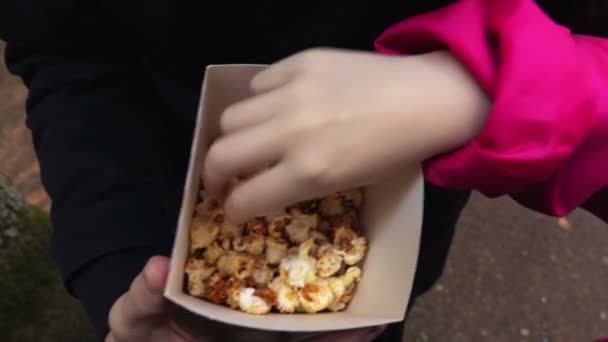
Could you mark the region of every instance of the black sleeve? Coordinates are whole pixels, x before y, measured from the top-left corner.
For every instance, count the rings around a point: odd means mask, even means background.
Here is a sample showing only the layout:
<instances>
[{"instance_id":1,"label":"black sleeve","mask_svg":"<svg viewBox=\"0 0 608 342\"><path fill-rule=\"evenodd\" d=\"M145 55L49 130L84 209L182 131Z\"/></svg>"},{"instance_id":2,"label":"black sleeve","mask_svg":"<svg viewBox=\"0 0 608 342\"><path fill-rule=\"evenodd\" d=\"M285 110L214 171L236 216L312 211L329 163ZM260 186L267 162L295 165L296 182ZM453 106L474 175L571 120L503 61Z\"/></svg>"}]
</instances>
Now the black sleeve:
<instances>
[{"instance_id":1,"label":"black sleeve","mask_svg":"<svg viewBox=\"0 0 608 342\"><path fill-rule=\"evenodd\" d=\"M79 296L101 334L106 330L106 317L109 307L119 294L127 289L130 281L151 254L132 253L134 249L166 254L171 243L176 213L174 186L168 183L172 162L170 146L162 105L134 71L135 67L121 61L67 60L53 56L26 53L9 42L7 56L10 69L18 75L26 75L29 94L27 105L27 125L31 129L35 148L40 164L42 182L52 201L52 220L54 228L51 244L51 252L59 266L69 291ZM84 275L88 280L78 280L78 275ZM111 264L99 258L111 258Z\"/></svg>"},{"instance_id":2,"label":"black sleeve","mask_svg":"<svg viewBox=\"0 0 608 342\"><path fill-rule=\"evenodd\" d=\"M97 39L93 31L71 27L78 35L64 42L53 26L32 28L33 35L24 34L29 26L41 25L49 21L18 23L22 18L2 23L0 34L7 42L6 62L10 70L23 79L29 90L27 105L27 125L32 133L35 148L40 164L42 182L52 201L51 217L54 228L51 243L51 254L58 264L68 291L80 299L101 337L107 333L107 315L112 304L128 287L131 281L150 256L157 254L167 255L172 243L181 189L175 169L176 159L166 121L169 112L139 73L137 65L114 47L105 46L103 37ZM6 0L0 8L5 11L1 19L7 19L6 5L25 6L30 0ZM48 45L49 38L58 40L57 45ZM39 13L39 8L18 8Z\"/></svg>"}]
</instances>

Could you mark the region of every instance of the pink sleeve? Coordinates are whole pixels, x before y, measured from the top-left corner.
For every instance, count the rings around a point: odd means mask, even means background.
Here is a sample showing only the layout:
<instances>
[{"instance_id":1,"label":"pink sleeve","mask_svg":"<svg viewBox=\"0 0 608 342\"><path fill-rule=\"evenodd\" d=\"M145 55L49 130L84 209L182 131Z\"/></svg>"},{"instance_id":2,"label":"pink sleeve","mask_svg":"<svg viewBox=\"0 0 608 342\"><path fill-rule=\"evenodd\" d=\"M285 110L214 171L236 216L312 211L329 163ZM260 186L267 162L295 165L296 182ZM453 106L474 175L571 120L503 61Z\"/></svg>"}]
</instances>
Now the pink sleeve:
<instances>
[{"instance_id":1,"label":"pink sleeve","mask_svg":"<svg viewBox=\"0 0 608 342\"><path fill-rule=\"evenodd\" d=\"M425 173L428 180L442 187L476 189L490 197L508 194L527 207L552 215L565 215L581 205L594 194L608 186L608 40L587 36L573 35L568 29L555 23L531 0L462 0L450 6L397 23L382 34L376 41L376 47L379 52L390 54L413 54L448 48L470 71L494 102L483 132L473 141L459 149L426 161L424 165Z\"/></svg>"}]
</instances>

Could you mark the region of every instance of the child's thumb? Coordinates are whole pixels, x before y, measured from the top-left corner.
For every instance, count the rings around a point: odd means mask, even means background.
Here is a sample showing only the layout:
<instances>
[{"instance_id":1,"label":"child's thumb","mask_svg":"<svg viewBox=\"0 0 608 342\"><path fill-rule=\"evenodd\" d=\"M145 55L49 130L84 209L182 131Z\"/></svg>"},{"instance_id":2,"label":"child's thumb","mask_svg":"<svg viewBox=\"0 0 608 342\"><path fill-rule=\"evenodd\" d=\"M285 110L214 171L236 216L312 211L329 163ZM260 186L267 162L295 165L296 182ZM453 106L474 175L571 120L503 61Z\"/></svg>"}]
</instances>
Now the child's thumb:
<instances>
[{"instance_id":1,"label":"child's thumb","mask_svg":"<svg viewBox=\"0 0 608 342\"><path fill-rule=\"evenodd\" d=\"M143 271L144 277L148 290L152 292L162 293L166 284L168 274L169 266L169 258L162 256L156 256L149 259Z\"/></svg>"}]
</instances>

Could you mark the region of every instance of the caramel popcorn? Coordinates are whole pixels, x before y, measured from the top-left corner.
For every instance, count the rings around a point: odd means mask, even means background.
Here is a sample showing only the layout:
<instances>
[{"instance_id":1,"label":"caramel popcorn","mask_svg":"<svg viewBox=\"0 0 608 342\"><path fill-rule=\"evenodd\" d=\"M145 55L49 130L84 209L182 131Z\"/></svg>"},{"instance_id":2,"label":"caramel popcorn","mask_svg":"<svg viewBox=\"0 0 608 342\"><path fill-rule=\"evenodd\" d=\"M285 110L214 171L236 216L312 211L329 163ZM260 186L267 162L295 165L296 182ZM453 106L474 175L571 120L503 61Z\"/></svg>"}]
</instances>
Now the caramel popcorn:
<instances>
[{"instance_id":1,"label":"caramel popcorn","mask_svg":"<svg viewBox=\"0 0 608 342\"><path fill-rule=\"evenodd\" d=\"M276 239L270 236L266 238L266 247L265 254L267 262L272 265L278 265L285 256L287 256L288 250L288 243L284 240L280 239Z\"/></svg>"},{"instance_id":2,"label":"caramel popcorn","mask_svg":"<svg viewBox=\"0 0 608 342\"><path fill-rule=\"evenodd\" d=\"M226 303L233 309L239 308L240 295L241 291L244 287L243 282L234 278L229 278L226 284Z\"/></svg>"},{"instance_id":3,"label":"caramel popcorn","mask_svg":"<svg viewBox=\"0 0 608 342\"><path fill-rule=\"evenodd\" d=\"M204 281L210 277L215 273L216 269L212 267L207 266L203 260L195 259L189 259L186 266L185 271L187 275L188 279L187 287L190 294L197 297L203 297L205 294L205 288Z\"/></svg>"},{"instance_id":4,"label":"caramel popcorn","mask_svg":"<svg viewBox=\"0 0 608 342\"><path fill-rule=\"evenodd\" d=\"M198 216L193 219L191 226L190 236L191 240L191 246L192 250L207 248L218 236L220 227L217 221L219 219L218 216Z\"/></svg>"},{"instance_id":5,"label":"caramel popcorn","mask_svg":"<svg viewBox=\"0 0 608 342\"><path fill-rule=\"evenodd\" d=\"M328 281L324 279L318 279L306 285L302 288L299 294L300 305L303 311L307 313L316 313L327 309L334 300L335 295L329 285Z\"/></svg>"},{"instance_id":6,"label":"caramel popcorn","mask_svg":"<svg viewBox=\"0 0 608 342\"><path fill-rule=\"evenodd\" d=\"M323 199L320 203L320 211L322 215L327 216L335 216L343 214L345 209L343 203L341 196L338 194L334 194Z\"/></svg>"},{"instance_id":7,"label":"caramel popcorn","mask_svg":"<svg viewBox=\"0 0 608 342\"><path fill-rule=\"evenodd\" d=\"M297 255L289 255L282 260L279 268L281 277L287 280L289 285L301 288L306 284L314 281L316 277L315 272L315 268L316 260L308 254L312 246L313 242L312 240L308 240L299 247L299 251Z\"/></svg>"},{"instance_id":8,"label":"caramel popcorn","mask_svg":"<svg viewBox=\"0 0 608 342\"><path fill-rule=\"evenodd\" d=\"M276 308L282 313L294 313L299 306L299 297L298 290L294 287L288 284L280 277L276 277L269 285L269 289L273 291L276 295L277 300L276 304Z\"/></svg>"},{"instance_id":9,"label":"caramel popcorn","mask_svg":"<svg viewBox=\"0 0 608 342\"><path fill-rule=\"evenodd\" d=\"M228 254L222 255L217 262L217 268L219 273L224 276L229 276L237 278L235 279L243 280L251 276L253 272L254 261L253 257L246 254L233 251L229 251Z\"/></svg>"},{"instance_id":10,"label":"caramel popcorn","mask_svg":"<svg viewBox=\"0 0 608 342\"><path fill-rule=\"evenodd\" d=\"M268 261L261 259L259 259L254 262L253 267L252 280L259 286L267 286L273 279L274 273L272 269L268 265Z\"/></svg>"},{"instance_id":11,"label":"caramel popcorn","mask_svg":"<svg viewBox=\"0 0 608 342\"><path fill-rule=\"evenodd\" d=\"M215 241L207 248L205 250L203 254L203 257L205 261L208 265L215 265L220 257L226 253L226 250L219 245L217 241Z\"/></svg>"},{"instance_id":12,"label":"caramel popcorn","mask_svg":"<svg viewBox=\"0 0 608 342\"><path fill-rule=\"evenodd\" d=\"M287 234L290 241L294 243L302 243L307 240L310 236L310 232L318 226L319 218L318 214L305 214L298 210L293 210L293 218L290 223L286 226L285 230Z\"/></svg>"},{"instance_id":13,"label":"caramel popcorn","mask_svg":"<svg viewBox=\"0 0 608 342\"><path fill-rule=\"evenodd\" d=\"M334 300L328 307L328 309L334 312L343 310L351 299L355 285L361 279L361 269L355 266L347 269L344 275L337 277L333 277L328 280L329 286L334 294Z\"/></svg>"},{"instance_id":14,"label":"caramel popcorn","mask_svg":"<svg viewBox=\"0 0 608 342\"><path fill-rule=\"evenodd\" d=\"M353 207L357 208L361 207L361 206L363 202L363 193L359 190L349 190L351 191L342 192L341 195L346 204Z\"/></svg>"},{"instance_id":15,"label":"caramel popcorn","mask_svg":"<svg viewBox=\"0 0 608 342\"><path fill-rule=\"evenodd\" d=\"M339 271L342 265L343 258L335 249L329 246L316 254L320 255L320 256L316 264L316 270L318 275L322 277L329 277L333 275Z\"/></svg>"},{"instance_id":16,"label":"caramel popcorn","mask_svg":"<svg viewBox=\"0 0 608 342\"><path fill-rule=\"evenodd\" d=\"M205 192L201 190L201 200L196 206L190 228L190 252L185 269L186 277L185 291L192 296L250 314L262 315L271 312L290 314L298 313L313 314L326 311L343 311L352 298L362 273L358 265L365 257L368 241L359 233L358 221L359 209L363 202L363 193L358 189L336 193L316 200L305 201L276 212L254 218L239 226L228 221L219 202L206 197Z\"/></svg>"},{"instance_id":17,"label":"caramel popcorn","mask_svg":"<svg viewBox=\"0 0 608 342\"><path fill-rule=\"evenodd\" d=\"M238 303L241 310L247 313L254 314L263 314L267 313L271 310L271 306L267 303L265 299L255 294L255 288L244 288L239 291L239 299Z\"/></svg>"},{"instance_id":18,"label":"caramel popcorn","mask_svg":"<svg viewBox=\"0 0 608 342\"><path fill-rule=\"evenodd\" d=\"M268 232L270 236L277 239L282 238L285 231L287 225L291 223L292 217L284 211L277 213L268 216L267 221L269 224Z\"/></svg>"}]
</instances>

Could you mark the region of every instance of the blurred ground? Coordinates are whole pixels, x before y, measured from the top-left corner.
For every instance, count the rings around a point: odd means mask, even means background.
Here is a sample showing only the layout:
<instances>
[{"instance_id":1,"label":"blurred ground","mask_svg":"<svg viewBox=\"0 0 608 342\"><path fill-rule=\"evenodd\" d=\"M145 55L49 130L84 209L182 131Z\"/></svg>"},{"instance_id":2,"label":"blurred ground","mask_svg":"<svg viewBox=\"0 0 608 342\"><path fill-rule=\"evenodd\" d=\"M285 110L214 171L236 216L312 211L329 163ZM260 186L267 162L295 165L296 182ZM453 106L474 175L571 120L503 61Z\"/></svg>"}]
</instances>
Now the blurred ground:
<instances>
[{"instance_id":1,"label":"blurred ground","mask_svg":"<svg viewBox=\"0 0 608 342\"><path fill-rule=\"evenodd\" d=\"M28 93L17 78L9 76L0 59L0 172L12 179L13 183L26 197L32 208L20 213L23 226L0 232L0 341L15 342L75 342L94 341L93 331L79 303L69 296L64 289L55 264L48 256L48 239L51 228L47 212L49 205L48 198L40 186L39 171L33 151L29 133L24 124L24 101ZM4 46L0 43L0 56L2 56Z\"/></svg>"},{"instance_id":2,"label":"blurred ground","mask_svg":"<svg viewBox=\"0 0 608 342\"><path fill-rule=\"evenodd\" d=\"M566 221L540 215L521 208L509 199L489 200L475 194L460 222L445 274L435 288L418 302L407 324L406 341L493 341L497 342L526 341L554 342L589 341L608 336L608 247L608 226L583 212L577 212ZM0 172L8 176L25 195L29 202L47 209L49 202L39 183L39 171L32 149L29 131L25 128L23 103L28 94L16 78L9 76L0 61ZM62 324L60 319L47 324Z\"/></svg>"},{"instance_id":3,"label":"blurred ground","mask_svg":"<svg viewBox=\"0 0 608 342\"><path fill-rule=\"evenodd\" d=\"M39 176L39 170L32 147L31 137L25 125L24 102L27 96L27 91L18 78L9 75L4 64L4 43L0 41L0 173L5 174L24 195L29 202L45 209L49 209L49 203L45 191L40 187Z\"/></svg>"},{"instance_id":4,"label":"blurred ground","mask_svg":"<svg viewBox=\"0 0 608 342\"><path fill-rule=\"evenodd\" d=\"M407 325L407 341L529 341L550 342L591 341L600 337L608 337L608 293L605 288L608 283L608 226L585 213L577 212L569 218L569 224L558 225L557 220L527 211L506 199L488 200L478 195L474 196L461 219L445 273L439 283L415 307Z\"/></svg>"}]
</instances>

